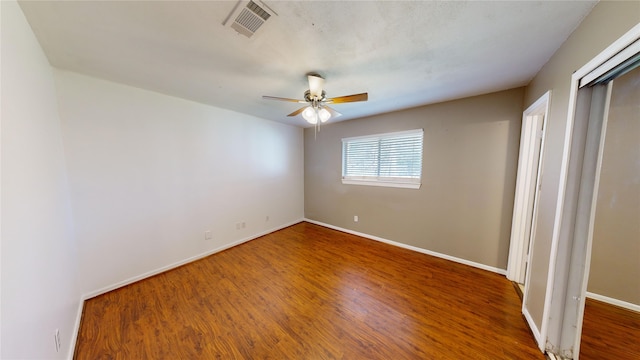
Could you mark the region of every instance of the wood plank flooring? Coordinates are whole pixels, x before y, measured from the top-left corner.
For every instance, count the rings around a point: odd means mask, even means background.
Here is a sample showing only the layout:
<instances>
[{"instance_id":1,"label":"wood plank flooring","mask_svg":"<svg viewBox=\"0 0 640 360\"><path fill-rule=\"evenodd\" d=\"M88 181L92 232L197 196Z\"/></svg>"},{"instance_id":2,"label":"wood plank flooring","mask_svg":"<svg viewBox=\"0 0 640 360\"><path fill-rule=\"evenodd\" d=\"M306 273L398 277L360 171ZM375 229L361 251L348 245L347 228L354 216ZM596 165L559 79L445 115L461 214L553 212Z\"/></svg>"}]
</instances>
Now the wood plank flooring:
<instances>
[{"instance_id":1,"label":"wood plank flooring","mask_svg":"<svg viewBox=\"0 0 640 360\"><path fill-rule=\"evenodd\" d=\"M586 301L580 350L580 360L621 359L640 359L640 313L632 311L587 298Z\"/></svg>"},{"instance_id":2,"label":"wood plank flooring","mask_svg":"<svg viewBox=\"0 0 640 360\"><path fill-rule=\"evenodd\" d=\"M537 347L520 313L521 303L511 283L504 276L306 223L300 223L209 257L86 301L74 359L481 359L546 359Z\"/></svg>"}]
</instances>

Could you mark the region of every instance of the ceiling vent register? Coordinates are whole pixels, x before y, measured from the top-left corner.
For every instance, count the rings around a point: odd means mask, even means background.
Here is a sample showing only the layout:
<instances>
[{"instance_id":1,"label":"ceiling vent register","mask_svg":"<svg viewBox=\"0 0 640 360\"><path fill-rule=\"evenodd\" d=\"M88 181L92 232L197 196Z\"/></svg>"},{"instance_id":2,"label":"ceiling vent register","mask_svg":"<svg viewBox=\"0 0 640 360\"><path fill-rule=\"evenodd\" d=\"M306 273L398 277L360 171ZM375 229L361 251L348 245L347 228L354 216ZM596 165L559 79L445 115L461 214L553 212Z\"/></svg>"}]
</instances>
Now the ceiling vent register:
<instances>
[{"instance_id":1,"label":"ceiling vent register","mask_svg":"<svg viewBox=\"0 0 640 360\"><path fill-rule=\"evenodd\" d=\"M273 15L278 15L265 4L259 0L253 1L244 1L240 0L236 5L223 24L224 25L230 27L239 33L249 38Z\"/></svg>"}]
</instances>

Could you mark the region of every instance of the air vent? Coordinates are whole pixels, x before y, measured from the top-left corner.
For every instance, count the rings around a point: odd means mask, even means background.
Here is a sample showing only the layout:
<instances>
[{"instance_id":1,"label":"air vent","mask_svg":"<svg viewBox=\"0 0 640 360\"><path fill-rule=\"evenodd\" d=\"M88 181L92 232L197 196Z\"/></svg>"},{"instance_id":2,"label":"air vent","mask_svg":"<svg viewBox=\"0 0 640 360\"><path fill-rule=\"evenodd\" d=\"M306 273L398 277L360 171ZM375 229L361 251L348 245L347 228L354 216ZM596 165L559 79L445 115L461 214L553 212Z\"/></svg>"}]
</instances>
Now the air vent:
<instances>
[{"instance_id":1,"label":"air vent","mask_svg":"<svg viewBox=\"0 0 640 360\"><path fill-rule=\"evenodd\" d=\"M249 38L273 15L277 15L274 11L261 1L246 1L240 0L222 24L233 29L239 33Z\"/></svg>"}]
</instances>

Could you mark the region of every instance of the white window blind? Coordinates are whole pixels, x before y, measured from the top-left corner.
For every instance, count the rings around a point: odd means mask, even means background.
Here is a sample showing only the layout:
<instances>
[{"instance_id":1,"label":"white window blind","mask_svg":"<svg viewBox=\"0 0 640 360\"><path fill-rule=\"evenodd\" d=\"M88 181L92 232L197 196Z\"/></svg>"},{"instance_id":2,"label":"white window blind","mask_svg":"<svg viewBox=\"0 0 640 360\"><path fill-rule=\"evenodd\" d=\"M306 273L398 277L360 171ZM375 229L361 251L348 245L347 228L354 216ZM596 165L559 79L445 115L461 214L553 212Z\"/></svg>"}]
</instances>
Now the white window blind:
<instances>
[{"instance_id":1,"label":"white window blind","mask_svg":"<svg viewBox=\"0 0 640 360\"><path fill-rule=\"evenodd\" d=\"M423 143L423 129L358 137L346 138L342 139L343 147L343 154L342 183L349 184L383 186L415 188L419 188L421 183Z\"/></svg>"}]
</instances>

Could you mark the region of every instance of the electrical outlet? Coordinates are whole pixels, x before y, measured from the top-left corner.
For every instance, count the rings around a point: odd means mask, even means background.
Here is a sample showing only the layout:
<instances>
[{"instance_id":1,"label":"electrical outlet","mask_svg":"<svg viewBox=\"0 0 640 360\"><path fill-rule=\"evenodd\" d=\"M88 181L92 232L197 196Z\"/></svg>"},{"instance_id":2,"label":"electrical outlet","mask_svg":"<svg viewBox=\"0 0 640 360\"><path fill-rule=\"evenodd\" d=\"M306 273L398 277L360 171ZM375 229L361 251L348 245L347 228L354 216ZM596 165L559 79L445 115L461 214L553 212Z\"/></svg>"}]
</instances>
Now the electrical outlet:
<instances>
[{"instance_id":1,"label":"electrical outlet","mask_svg":"<svg viewBox=\"0 0 640 360\"><path fill-rule=\"evenodd\" d=\"M269 218L268 214L265 219L266 222L268 222L270 218Z\"/></svg>"},{"instance_id":2,"label":"electrical outlet","mask_svg":"<svg viewBox=\"0 0 640 360\"><path fill-rule=\"evenodd\" d=\"M240 222L238 223L236 223L236 230L240 230L242 227L242 223Z\"/></svg>"},{"instance_id":3,"label":"electrical outlet","mask_svg":"<svg viewBox=\"0 0 640 360\"><path fill-rule=\"evenodd\" d=\"M211 240L212 238L212 232L210 230L206 230L208 231L205 231L205 240Z\"/></svg>"},{"instance_id":4,"label":"electrical outlet","mask_svg":"<svg viewBox=\"0 0 640 360\"><path fill-rule=\"evenodd\" d=\"M59 352L61 347L61 342L59 329L55 329L54 337L56 352Z\"/></svg>"},{"instance_id":5,"label":"electrical outlet","mask_svg":"<svg viewBox=\"0 0 640 360\"><path fill-rule=\"evenodd\" d=\"M244 222L241 223L241 227L242 229L246 228L246 223Z\"/></svg>"},{"instance_id":6,"label":"electrical outlet","mask_svg":"<svg viewBox=\"0 0 640 360\"><path fill-rule=\"evenodd\" d=\"M358 222L359 220L359 218L356 214L354 217L354 222Z\"/></svg>"}]
</instances>

